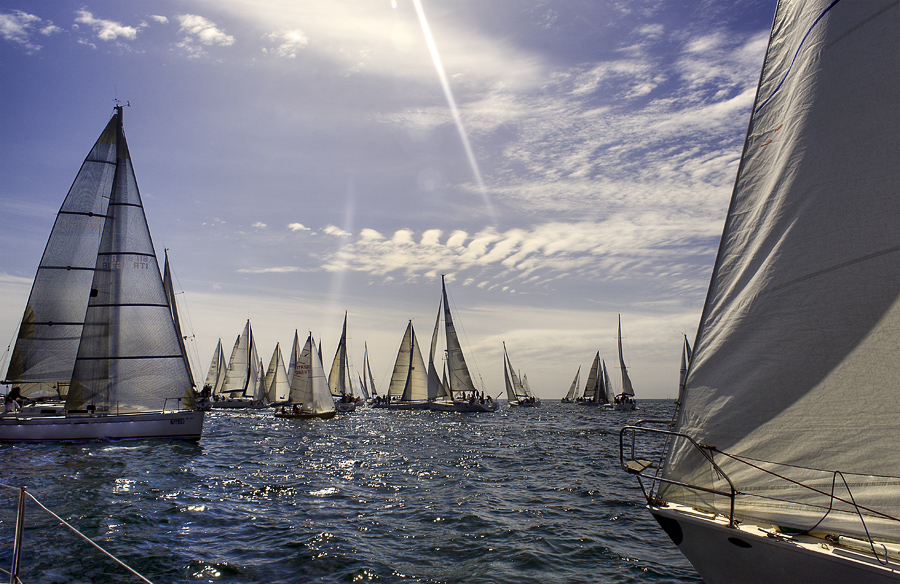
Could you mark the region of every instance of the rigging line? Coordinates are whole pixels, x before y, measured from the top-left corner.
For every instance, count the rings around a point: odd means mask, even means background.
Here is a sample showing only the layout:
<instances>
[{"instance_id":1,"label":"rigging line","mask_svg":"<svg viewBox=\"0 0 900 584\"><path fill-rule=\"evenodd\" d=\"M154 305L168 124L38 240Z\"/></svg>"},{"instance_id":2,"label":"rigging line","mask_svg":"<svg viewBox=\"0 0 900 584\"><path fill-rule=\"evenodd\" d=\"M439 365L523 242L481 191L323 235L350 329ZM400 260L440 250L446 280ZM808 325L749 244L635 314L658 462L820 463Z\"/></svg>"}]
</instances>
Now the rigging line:
<instances>
[{"instance_id":1,"label":"rigging line","mask_svg":"<svg viewBox=\"0 0 900 584\"><path fill-rule=\"evenodd\" d=\"M880 511L856 504L852 499L852 493L850 501L805 484L749 462L737 456L718 449L714 446L706 446L709 450L717 452L736 461L747 465L760 471L771 475L806 489L822 495L830 496L834 499L841 502L852 506L857 509L862 509L871 513L893 521L900 522L900 518L895 517Z\"/></svg>"},{"instance_id":2,"label":"rigging line","mask_svg":"<svg viewBox=\"0 0 900 584\"><path fill-rule=\"evenodd\" d=\"M108 557L137 577L148 584L152 584L149 580L108 552L92 540L80 532L74 527L44 505L29 492L26 491L26 495L47 513L59 521L63 525Z\"/></svg>"}]
</instances>

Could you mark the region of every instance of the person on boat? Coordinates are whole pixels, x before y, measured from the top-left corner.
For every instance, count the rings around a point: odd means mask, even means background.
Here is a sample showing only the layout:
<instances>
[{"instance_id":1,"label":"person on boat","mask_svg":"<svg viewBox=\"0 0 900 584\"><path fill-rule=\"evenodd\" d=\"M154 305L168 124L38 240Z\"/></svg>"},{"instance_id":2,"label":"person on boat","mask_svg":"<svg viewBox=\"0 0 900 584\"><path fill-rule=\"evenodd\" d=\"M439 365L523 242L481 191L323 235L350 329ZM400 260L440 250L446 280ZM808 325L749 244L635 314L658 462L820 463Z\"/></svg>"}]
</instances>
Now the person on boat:
<instances>
[{"instance_id":1,"label":"person on boat","mask_svg":"<svg viewBox=\"0 0 900 584\"><path fill-rule=\"evenodd\" d=\"M19 411L24 403L24 399L21 395L21 390L19 386L15 386L5 397L5 412L12 412Z\"/></svg>"},{"instance_id":2,"label":"person on boat","mask_svg":"<svg viewBox=\"0 0 900 584\"><path fill-rule=\"evenodd\" d=\"M300 414L300 410L299 405L296 405L296 403L293 407L293 413L296 414Z\"/></svg>"}]
</instances>

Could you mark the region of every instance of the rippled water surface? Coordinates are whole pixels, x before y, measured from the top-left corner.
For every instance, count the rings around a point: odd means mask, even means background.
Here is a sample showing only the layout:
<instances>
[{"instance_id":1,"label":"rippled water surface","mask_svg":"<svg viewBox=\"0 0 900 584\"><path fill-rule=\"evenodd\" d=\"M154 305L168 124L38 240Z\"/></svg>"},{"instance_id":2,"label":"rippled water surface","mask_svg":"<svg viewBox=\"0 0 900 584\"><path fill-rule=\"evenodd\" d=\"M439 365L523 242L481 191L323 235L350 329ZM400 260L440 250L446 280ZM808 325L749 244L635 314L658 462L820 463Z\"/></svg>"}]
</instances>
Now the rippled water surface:
<instances>
[{"instance_id":1,"label":"rippled water surface","mask_svg":"<svg viewBox=\"0 0 900 584\"><path fill-rule=\"evenodd\" d=\"M539 583L598 582L698 583L702 582L644 508L639 485L618 467L618 430L635 419L671 416L672 401L640 402L636 413L605 411L547 400L540 409L504 408L496 414L457 414L363 409L328 420L275 420L271 411L209 412L200 443L151 441L0 446L0 483L27 488L38 500L152 582L310 582ZM136 582L140 581L59 526L58 522L29 502L20 576L24 582ZM4 489L0 493L0 568L10 568L16 493Z\"/></svg>"}]
</instances>

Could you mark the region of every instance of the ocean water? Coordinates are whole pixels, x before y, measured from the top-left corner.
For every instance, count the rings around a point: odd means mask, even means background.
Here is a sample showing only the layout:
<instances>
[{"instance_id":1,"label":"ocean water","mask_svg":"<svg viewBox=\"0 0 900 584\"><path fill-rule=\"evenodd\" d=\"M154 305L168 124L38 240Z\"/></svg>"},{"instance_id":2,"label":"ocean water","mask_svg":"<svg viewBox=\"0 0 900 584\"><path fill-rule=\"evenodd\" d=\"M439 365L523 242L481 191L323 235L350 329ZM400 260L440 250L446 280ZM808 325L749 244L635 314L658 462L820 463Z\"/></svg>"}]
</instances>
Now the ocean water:
<instances>
[{"instance_id":1,"label":"ocean water","mask_svg":"<svg viewBox=\"0 0 900 584\"><path fill-rule=\"evenodd\" d=\"M276 420L270 411L209 412L200 443L154 441L0 446L0 484L26 487L38 500L153 583L352 583L356 582L415 583L700 583L698 576L645 509L639 485L618 467L618 430L624 425L642 418L670 417L672 401L643 401L636 412L614 412L545 400L542 408L503 408L497 414L452 414L423 411L397 412L365 408L327 420ZM20 574L22 582L140 582L136 578L60 526L58 521L28 502ZM16 492L0 488L0 568L10 569Z\"/></svg>"}]
</instances>

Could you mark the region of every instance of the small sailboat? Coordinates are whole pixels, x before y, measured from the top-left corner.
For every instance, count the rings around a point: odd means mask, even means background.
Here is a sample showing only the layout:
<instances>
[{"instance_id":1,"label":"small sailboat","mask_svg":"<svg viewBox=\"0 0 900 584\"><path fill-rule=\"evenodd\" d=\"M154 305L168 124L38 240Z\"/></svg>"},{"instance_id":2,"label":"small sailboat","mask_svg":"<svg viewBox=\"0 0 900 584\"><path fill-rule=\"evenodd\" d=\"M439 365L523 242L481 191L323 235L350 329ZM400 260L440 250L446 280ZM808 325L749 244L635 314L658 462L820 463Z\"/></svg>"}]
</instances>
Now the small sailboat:
<instances>
[{"instance_id":1,"label":"small sailboat","mask_svg":"<svg viewBox=\"0 0 900 584\"><path fill-rule=\"evenodd\" d=\"M304 346L297 358L295 371L292 379L288 403L277 410L274 417L292 419L319 418L327 419L332 418L336 415L335 405L330 392L322 363L321 356L317 351L311 332Z\"/></svg>"},{"instance_id":2,"label":"small sailboat","mask_svg":"<svg viewBox=\"0 0 900 584\"><path fill-rule=\"evenodd\" d=\"M265 370L259 358L249 318L242 333L237 337L226 369L225 378L221 388L218 392L213 391L212 408L217 409L263 408L268 405L266 401Z\"/></svg>"},{"instance_id":3,"label":"small sailboat","mask_svg":"<svg viewBox=\"0 0 900 584\"><path fill-rule=\"evenodd\" d=\"M338 412L343 413L353 412L356 408L356 398L354 397L347 350L347 313L345 312L341 336L332 364L328 380L332 395L335 400L335 407Z\"/></svg>"},{"instance_id":4,"label":"small sailboat","mask_svg":"<svg viewBox=\"0 0 900 584\"><path fill-rule=\"evenodd\" d=\"M508 402L510 406L535 407L539 407L541 403L539 398L535 397L527 385L527 379L523 376L520 377L513 368L509 359L508 353L504 341L504 376Z\"/></svg>"},{"instance_id":5,"label":"small sailboat","mask_svg":"<svg viewBox=\"0 0 900 584\"><path fill-rule=\"evenodd\" d=\"M561 403L572 403L575 399L576 394L580 385L580 375L581 367L580 365L565 397L561 399Z\"/></svg>"},{"instance_id":6,"label":"small sailboat","mask_svg":"<svg viewBox=\"0 0 900 584\"><path fill-rule=\"evenodd\" d=\"M434 411L453 412L496 412L499 408L499 403L489 395L485 396L483 391L479 394L471 377L453 322L448 302L445 282L442 274L442 296L444 324L447 352L447 383L442 383L442 390L448 398L444 399L436 399L430 403L430 409Z\"/></svg>"},{"instance_id":7,"label":"small sailboat","mask_svg":"<svg viewBox=\"0 0 900 584\"><path fill-rule=\"evenodd\" d=\"M622 385L621 391L614 399L614 409L621 411L630 411L636 409L635 399L635 395L632 383L628 374L623 355L621 327L621 316L619 316L617 334L618 354L621 373Z\"/></svg>"},{"instance_id":8,"label":"small sailboat","mask_svg":"<svg viewBox=\"0 0 900 584\"><path fill-rule=\"evenodd\" d=\"M363 370L359 376L360 386L364 400L368 403L378 397L377 389L375 384L368 357L367 344L364 345Z\"/></svg>"},{"instance_id":9,"label":"small sailboat","mask_svg":"<svg viewBox=\"0 0 900 584\"><path fill-rule=\"evenodd\" d=\"M900 402L896 380L900 379L900 195L898 108L900 86L900 7L895 0L780 0L777 7L737 175L694 345L672 425L662 427L628 426L619 434L623 468L640 479L650 512L707 584L761 582L886 584L900 582ZM665 457L658 462L649 453L665 440Z\"/></svg>"},{"instance_id":10,"label":"small sailboat","mask_svg":"<svg viewBox=\"0 0 900 584\"><path fill-rule=\"evenodd\" d=\"M607 382L608 378L605 374L605 363L601 358L598 351L595 355L581 396L576 401L579 405L598 406L604 406L610 404L610 388Z\"/></svg>"},{"instance_id":11,"label":"small sailboat","mask_svg":"<svg viewBox=\"0 0 900 584\"><path fill-rule=\"evenodd\" d=\"M371 407L402 410L414 410L429 409L428 392L428 379L427 372L415 334L412 322L409 322L399 348L386 398L376 400Z\"/></svg>"},{"instance_id":12,"label":"small sailboat","mask_svg":"<svg viewBox=\"0 0 900 584\"><path fill-rule=\"evenodd\" d=\"M30 398L53 398L56 403L50 407L39 407L0 415L0 442L27 442L153 438L199 440L205 413L197 409L189 363L175 317L177 313L173 295L168 293L156 258L123 129L122 107L116 106L114 114L86 158L59 211L36 274L5 379Z\"/></svg>"},{"instance_id":13,"label":"small sailboat","mask_svg":"<svg viewBox=\"0 0 900 584\"><path fill-rule=\"evenodd\" d=\"M210 405L210 401L213 395L220 394L224 383L227 370L227 363L225 359L222 345L220 337L213 355L201 395L202 400L206 405Z\"/></svg>"},{"instance_id":14,"label":"small sailboat","mask_svg":"<svg viewBox=\"0 0 900 584\"><path fill-rule=\"evenodd\" d=\"M290 390L290 382L288 377L280 347L280 343L276 343L276 347L266 371L265 383L266 391L266 400L269 405L278 407L287 403Z\"/></svg>"}]
</instances>

